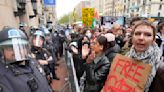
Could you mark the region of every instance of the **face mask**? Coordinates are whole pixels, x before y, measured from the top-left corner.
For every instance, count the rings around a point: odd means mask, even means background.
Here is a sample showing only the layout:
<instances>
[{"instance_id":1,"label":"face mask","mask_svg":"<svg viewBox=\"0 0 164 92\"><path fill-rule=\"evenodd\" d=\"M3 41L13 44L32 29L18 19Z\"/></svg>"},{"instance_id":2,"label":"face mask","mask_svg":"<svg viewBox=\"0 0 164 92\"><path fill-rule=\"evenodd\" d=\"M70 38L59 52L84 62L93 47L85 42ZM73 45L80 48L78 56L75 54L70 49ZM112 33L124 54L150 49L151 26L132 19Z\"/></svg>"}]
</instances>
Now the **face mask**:
<instances>
[{"instance_id":1,"label":"face mask","mask_svg":"<svg viewBox=\"0 0 164 92\"><path fill-rule=\"evenodd\" d=\"M92 35L91 33L87 33L86 36L90 39Z\"/></svg>"},{"instance_id":2,"label":"face mask","mask_svg":"<svg viewBox=\"0 0 164 92\"><path fill-rule=\"evenodd\" d=\"M57 33L54 33L54 36L57 36Z\"/></svg>"}]
</instances>

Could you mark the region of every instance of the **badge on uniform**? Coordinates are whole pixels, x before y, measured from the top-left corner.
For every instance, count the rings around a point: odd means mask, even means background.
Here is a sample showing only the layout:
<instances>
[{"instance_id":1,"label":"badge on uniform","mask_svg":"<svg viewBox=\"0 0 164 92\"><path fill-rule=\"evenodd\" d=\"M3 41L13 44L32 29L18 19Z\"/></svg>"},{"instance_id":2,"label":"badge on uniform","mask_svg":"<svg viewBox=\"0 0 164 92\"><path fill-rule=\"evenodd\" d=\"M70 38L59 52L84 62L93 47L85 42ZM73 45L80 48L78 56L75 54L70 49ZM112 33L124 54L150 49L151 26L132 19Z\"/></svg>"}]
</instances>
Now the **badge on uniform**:
<instances>
[{"instance_id":1,"label":"badge on uniform","mask_svg":"<svg viewBox=\"0 0 164 92\"><path fill-rule=\"evenodd\" d=\"M20 37L20 35L18 31L15 30L17 29L13 29L9 31L8 30L8 34L9 38L16 37Z\"/></svg>"},{"instance_id":2,"label":"badge on uniform","mask_svg":"<svg viewBox=\"0 0 164 92\"><path fill-rule=\"evenodd\" d=\"M47 58L48 58L48 56L45 52L44 54L44 57Z\"/></svg>"}]
</instances>

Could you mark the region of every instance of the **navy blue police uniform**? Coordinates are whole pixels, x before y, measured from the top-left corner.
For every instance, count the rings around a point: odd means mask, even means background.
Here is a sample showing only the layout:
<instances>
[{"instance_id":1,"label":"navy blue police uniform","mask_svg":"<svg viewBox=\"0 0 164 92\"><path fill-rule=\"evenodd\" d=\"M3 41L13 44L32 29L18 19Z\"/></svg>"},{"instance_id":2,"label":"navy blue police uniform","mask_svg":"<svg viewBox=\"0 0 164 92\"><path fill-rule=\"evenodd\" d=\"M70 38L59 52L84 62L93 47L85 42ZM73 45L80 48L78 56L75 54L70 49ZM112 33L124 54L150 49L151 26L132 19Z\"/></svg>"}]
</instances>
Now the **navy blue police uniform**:
<instances>
[{"instance_id":1,"label":"navy blue police uniform","mask_svg":"<svg viewBox=\"0 0 164 92\"><path fill-rule=\"evenodd\" d=\"M29 58L28 43L27 37L25 35L22 31L14 28L6 28L1 31L0 32L0 51L2 55L2 56L0 59L0 92L52 92L52 90L49 85L44 75L39 72L39 68L37 63L33 60Z\"/></svg>"}]
</instances>

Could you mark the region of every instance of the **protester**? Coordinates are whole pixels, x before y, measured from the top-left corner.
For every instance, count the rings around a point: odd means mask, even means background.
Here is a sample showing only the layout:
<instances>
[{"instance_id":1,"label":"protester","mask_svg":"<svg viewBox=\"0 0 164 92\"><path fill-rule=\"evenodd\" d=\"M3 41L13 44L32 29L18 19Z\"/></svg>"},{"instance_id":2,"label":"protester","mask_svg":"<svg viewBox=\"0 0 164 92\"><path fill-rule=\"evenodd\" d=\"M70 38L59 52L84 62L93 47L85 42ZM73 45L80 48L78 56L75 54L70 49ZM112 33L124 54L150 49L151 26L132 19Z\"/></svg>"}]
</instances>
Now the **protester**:
<instances>
[{"instance_id":1,"label":"protester","mask_svg":"<svg viewBox=\"0 0 164 92\"><path fill-rule=\"evenodd\" d=\"M100 92L105 82L109 71L110 63L106 56L104 54L105 49L106 49L107 40L104 36L100 36L96 38L95 38L91 44L91 53L86 60L85 70L86 74L86 80L84 88L84 92ZM90 51L85 51L85 55L89 52ZM84 56L84 53L82 53L83 54ZM82 52L84 52L83 50Z\"/></svg>"},{"instance_id":2,"label":"protester","mask_svg":"<svg viewBox=\"0 0 164 92\"><path fill-rule=\"evenodd\" d=\"M85 35L90 39L93 37L92 30L90 29L86 29L86 31Z\"/></svg>"},{"instance_id":3,"label":"protester","mask_svg":"<svg viewBox=\"0 0 164 92\"><path fill-rule=\"evenodd\" d=\"M163 92L164 88L164 75L163 77L164 73L164 62L161 62L156 74L156 75L150 87L149 92Z\"/></svg>"},{"instance_id":4,"label":"protester","mask_svg":"<svg viewBox=\"0 0 164 92\"><path fill-rule=\"evenodd\" d=\"M159 23L158 30L159 31L157 35L159 37L157 41L156 39L156 41L158 44L160 48L163 52L163 59L164 57L164 22L160 22L162 23Z\"/></svg>"},{"instance_id":5,"label":"protester","mask_svg":"<svg viewBox=\"0 0 164 92\"><path fill-rule=\"evenodd\" d=\"M113 60L113 59L118 52L119 54L120 48L116 42L115 39L115 35L112 34L112 33L108 33L104 35L107 39L108 44L107 42L107 48L105 52L105 54L110 62L114 61Z\"/></svg>"},{"instance_id":6,"label":"protester","mask_svg":"<svg viewBox=\"0 0 164 92\"><path fill-rule=\"evenodd\" d=\"M124 46L123 39L124 39L123 35L123 31L121 25L117 24L113 24L113 26L111 30L111 33L115 35L115 39L117 44L122 48Z\"/></svg>"},{"instance_id":7,"label":"protester","mask_svg":"<svg viewBox=\"0 0 164 92\"><path fill-rule=\"evenodd\" d=\"M132 45L132 41L131 43L132 38L130 37L132 37L132 33L135 26L143 21L144 20L139 17L135 17L131 19L133 20L130 21L130 24L128 28L124 30L126 31L125 36L123 40L124 45L121 49L120 53L124 55L129 51Z\"/></svg>"},{"instance_id":8,"label":"protester","mask_svg":"<svg viewBox=\"0 0 164 92\"><path fill-rule=\"evenodd\" d=\"M156 73L157 70L160 62L161 62L160 57L161 59L161 52L158 46L155 42L156 31L155 27L150 24L150 23L143 21L142 22L136 25L133 30L132 37L132 46L130 50L126 55L127 56L133 58L133 59L142 61L143 63L150 64L152 67L151 73L149 74L148 79L146 83L145 90L145 92L148 92L149 90L149 88L152 82L154 77L155 77Z\"/></svg>"},{"instance_id":9,"label":"protester","mask_svg":"<svg viewBox=\"0 0 164 92\"><path fill-rule=\"evenodd\" d=\"M79 37L79 38L70 43L69 47L71 52L72 52L74 65L76 71L76 75L78 80L79 85L80 83L80 78L83 74L84 72L84 68L83 64L85 63L84 59L82 57L82 47L83 43L86 43L88 39L85 37L87 37L86 35L83 39L83 37Z\"/></svg>"},{"instance_id":10,"label":"protester","mask_svg":"<svg viewBox=\"0 0 164 92\"><path fill-rule=\"evenodd\" d=\"M133 20L130 21L130 28L133 29L134 29L134 28L137 24L141 23L141 22L143 19L139 17L135 17L131 19Z\"/></svg>"}]
</instances>

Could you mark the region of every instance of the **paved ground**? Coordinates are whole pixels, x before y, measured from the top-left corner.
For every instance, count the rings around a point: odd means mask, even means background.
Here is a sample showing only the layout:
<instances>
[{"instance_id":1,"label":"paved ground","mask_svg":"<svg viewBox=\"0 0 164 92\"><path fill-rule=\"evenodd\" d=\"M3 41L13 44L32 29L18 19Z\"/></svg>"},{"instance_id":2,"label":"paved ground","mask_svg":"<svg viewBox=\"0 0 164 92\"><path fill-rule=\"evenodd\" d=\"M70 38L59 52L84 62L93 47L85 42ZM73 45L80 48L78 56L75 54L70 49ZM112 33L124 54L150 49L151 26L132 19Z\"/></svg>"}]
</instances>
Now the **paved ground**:
<instances>
[{"instance_id":1,"label":"paved ground","mask_svg":"<svg viewBox=\"0 0 164 92\"><path fill-rule=\"evenodd\" d=\"M66 64L63 58L61 58L57 63L60 65L56 67L58 69L55 70L57 75L60 79L61 80L53 80L52 83L52 87L54 91L55 89L55 92L71 92L70 89L70 88L68 80L68 73L69 75L68 70Z\"/></svg>"}]
</instances>

